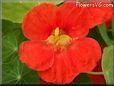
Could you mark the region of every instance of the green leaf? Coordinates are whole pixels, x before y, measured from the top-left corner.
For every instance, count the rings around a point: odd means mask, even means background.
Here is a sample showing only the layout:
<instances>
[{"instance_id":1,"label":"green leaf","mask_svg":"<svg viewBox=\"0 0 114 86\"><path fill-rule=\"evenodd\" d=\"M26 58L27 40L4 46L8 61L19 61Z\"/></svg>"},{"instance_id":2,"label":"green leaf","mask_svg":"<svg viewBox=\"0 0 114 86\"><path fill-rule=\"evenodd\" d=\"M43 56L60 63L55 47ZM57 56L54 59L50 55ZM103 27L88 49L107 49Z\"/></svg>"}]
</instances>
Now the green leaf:
<instances>
[{"instance_id":1,"label":"green leaf","mask_svg":"<svg viewBox=\"0 0 114 86\"><path fill-rule=\"evenodd\" d=\"M102 61L102 67L103 71L106 81L107 84L114 84L114 46L109 46L111 47L106 47L103 52Z\"/></svg>"},{"instance_id":2,"label":"green leaf","mask_svg":"<svg viewBox=\"0 0 114 86\"><path fill-rule=\"evenodd\" d=\"M37 3L22 3L16 2L18 3L2 3L2 19L11 20L9 21L20 23L22 22L23 17L26 13L28 11L33 7L39 4Z\"/></svg>"},{"instance_id":3,"label":"green leaf","mask_svg":"<svg viewBox=\"0 0 114 86\"><path fill-rule=\"evenodd\" d=\"M7 1L7 3L10 2L10 3L13 2L13 3L15 2L26 3L24 2L29 3L43 3L47 2L56 4L56 5L61 3L65 0L4 0L2 2L6 3Z\"/></svg>"},{"instance_id":4,"label":"green leaf","mask_svg":"<svg viewBox=\"0 0 114 86\"><path fill-rule=\"evenodd\" d=\"M19 44L26 38L23 36L20 28L21 26L20 27L21 24L14 23L7 21L3 20L2 24L3 22L2 26L3 24L3 37L1 38L3 38L2 42L3 40L3 43L2 52L3 50L2 54L3 58L2 56L3 60L2 59L3 63L3 64L7 64L11 62L13 59L14 61L16 54L17 56L18 48Z\"/></svg>"},{"instance_id":5,"label":"green leaf","mask_svg":"<svg viewBox=\"0 0 114 86\"><path fill-rule=\"evenodd\" d=\"M2 20L2 29L3 27L2 32L2 36L4 36L4 35L16 30L21 28L21 23L14 23L10 21L6 20Z\"/></svg>"},{"instance_id":6,"label":"green leaf","mask_svg":"<svg viewBox=\"0 0 114 86\"><path fill-rule=\"evenodd\" d=\"M65 1L63 0L39 0L39 3L50 2L51 3L55 3L53 4L57 5L61 3Z\"/></svg>"},{"instance_id":7,"label":"green leaf","mask_svg":"<svg viewBox=\"0 0 114 86\"><path fill-rule=\"evenodd\" d=\"M3 36L2 40L3 44L2 51L2 75L3 73L2 78L2 83L5 84L38 84L39 82L39 78L37 72L34 71L28 68L22 63L21 62L19 59L18 54L18 50L20 43L23 43L21 42L27 39L23 36L23 35L21 31L21 24L17 23L15 23L8 21L4 20L2 21L3 25L2 23L3 27L3 34L2 38Z\"/></svg>"},{"instance_id":8,"label":"green leaf","mask_svg":"<svg viewBox=\"0 0 114 86\"><path fill-rule=\"evenodd\" d=\"M49 3L54 3L56 5L61 3L65 0L46 0L32 1L28 1L24 0L20 2L19 1L11 0L13 1L8 0L4 0L6 1L2 1L5 3L2 3L2 19L4 19L9 20L13 22L22 23L23 17L29 10L38 5L42 3L51 2ZM11 3L8 3L9 2Z\"/></svg>"},{"instance_id":9,"label":"green leaf","mask_svg":"<svg viewBox=\"0 0 114 86\"><path fill-rule=\"evenodd\" d=\"M3 73L2 80L3 82L1 83L6 84L39 84L39 80L40 80L38 77L38 76L37 72L33 71L29 69L23 64L19 61L18 57L14 57L17 58L11 62L13 63L8 64L4 64L3 67Z\"/></svg>"},{"instance_id":10,"label":"green leaf","mask_svg":"<svg viewBox=\"0 0 114 86\"><path fill-rule=\"evenodd\" d=\"M99 31L102 37L107 45L110 46L112 45L112 42L109 37L106 31L106 29L105 24L100 24L99 26L98 24Z\"/></svg>"}]
</instances>

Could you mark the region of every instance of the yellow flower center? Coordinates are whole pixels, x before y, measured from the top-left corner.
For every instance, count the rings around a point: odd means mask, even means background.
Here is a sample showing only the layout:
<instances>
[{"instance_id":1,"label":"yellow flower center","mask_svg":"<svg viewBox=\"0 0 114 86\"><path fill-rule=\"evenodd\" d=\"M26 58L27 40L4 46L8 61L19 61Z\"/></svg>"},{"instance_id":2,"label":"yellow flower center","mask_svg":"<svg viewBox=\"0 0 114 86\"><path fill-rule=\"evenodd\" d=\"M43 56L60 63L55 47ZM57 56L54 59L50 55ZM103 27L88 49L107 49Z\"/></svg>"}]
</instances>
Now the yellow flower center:
<instances>
[{"instance_id":1,"label":"yellow flower center","mask_svg":"<svg viewBox=\"0 0 114 86\"><path fill-rule=\"evenodd\" d=\"M52 44L57 47L60 46L58 47L63 47L69 44L71 40L71 38L67 35L64 34L63 31L62 31L57 27L47 39L46 42L50 44Z\"/></svg>"}]
</instances>

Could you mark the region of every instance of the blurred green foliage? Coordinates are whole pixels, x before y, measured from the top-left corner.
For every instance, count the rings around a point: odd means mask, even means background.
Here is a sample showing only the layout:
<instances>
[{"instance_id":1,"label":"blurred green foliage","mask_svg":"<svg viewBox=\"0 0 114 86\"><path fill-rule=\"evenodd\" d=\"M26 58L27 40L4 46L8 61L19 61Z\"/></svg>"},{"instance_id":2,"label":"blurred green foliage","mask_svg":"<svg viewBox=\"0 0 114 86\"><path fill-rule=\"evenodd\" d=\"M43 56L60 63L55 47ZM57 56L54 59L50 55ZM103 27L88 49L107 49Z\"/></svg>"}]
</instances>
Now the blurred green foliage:
<instances>
[{"instance_id":1,"label":"blurred green foliage","mask_svg":"<svg viewBox=\"0 0 114 86\"><path fill-rule=\"evenodd\" d=\"M108 46L110 47L106 47L103 52L102 61L102 65L103 71L106 81L106 83L111 85L114 84L114 46Z\"/></svg>"},{"instance_id":2,"label":"blurred green foliage","mask_svg":"<svg viewBox=\"0 0 114 86\"><path fill-rule=\"evenodd\" d=\"M3 56L2 54L2 72L3 70L2 80L3 84L39 84L39 78L37 72L33 71L29 69L23 64L20 61L18 55L18 50L19 46L22 41L26 40L26 39L23 35L21 31L21 24L19 23L14 23L10 21L4 20L2 22L3 29L2 27L3 31L3 39L2 44L3 42L2 52Z\"/></svg>"},{"instance_id":3,"label":"blurred green foliage","mask_svg":"<svg viewBox=\"0 0 114 86\"><path fill-rule=\"evenodd\" d=\"M33 7L39 4L37 3L21 3L17 2L15 3L2 3L2 19L11 20L9 21L20 23L22 22L23 17L27 11L31 9Z\"/></svg>"},{"instance_id":4,"label":"blurred green foliage","mask_svg":"<svg viewBox=\"0 0 114 86\"><path fill-rule=\"evenodd\" d=\"M36 0L33 1L23 0L24 1L20 0L21 1L17 0L18 1L13 0L9 1L11 0L5 0L4 2L3 0L2 7L2 18L8 20L19 23L21 23L24 15L25 15L25 13L33 7L38 5L44 2L47 3L45 2L52 3L53 3L57 5L58 4L62 3L64 1L62 0L40 0L36 1Z\"/></svg>"}]
</instances>

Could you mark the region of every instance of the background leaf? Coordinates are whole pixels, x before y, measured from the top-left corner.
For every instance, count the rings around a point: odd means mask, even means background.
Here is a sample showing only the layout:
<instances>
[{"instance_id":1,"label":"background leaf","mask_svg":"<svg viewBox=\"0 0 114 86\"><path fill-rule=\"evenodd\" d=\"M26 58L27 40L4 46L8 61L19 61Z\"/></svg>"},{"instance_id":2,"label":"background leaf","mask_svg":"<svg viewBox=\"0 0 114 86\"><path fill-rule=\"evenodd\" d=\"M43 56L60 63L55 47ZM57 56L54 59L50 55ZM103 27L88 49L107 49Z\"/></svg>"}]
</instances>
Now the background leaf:
<instances>
[{"instance_id":1,"label":"background leaf","mask_svg":"<svg viewBox=\"0 0 114 86\"><path fill-rule=\"evenodd\" d=\"M39 78L37 72L34 71L27 68L24 64L20 62L18 55L18 48L21 42L27 39L23 36L23 35L21 31L21 24L19 23L14 23L10 21L3 20L2 22L3 30L3 34L2 38L3 36L2 41L3 39L2 43L3 41L2 54L3 54L2 57L2 72L3 70L2 74L3 72L2 79L2 84L39 84L40 82L39 83Z\"/></svg>"},{"instance_id":2,"label":"background leaf","mask_svg":"<svg viewBox=\"0 0 114 86\"><path fill-rule=\"evenodd\" d=\"M19 43L20 43L25 39L21 32L21 28L20 30L21 26L20 25L22 24L14 23L13 23L9 21L3 20L2 24L3 28L3 34L2 39L3 37L3 47L2 52L3 50L2 54L3 58L2 62L5 64L10 63L10 61L14 60L16 55L17 55Z\"/></svg>"},{"instance_id":3,"label":"background leaf","mask_svg":"<svg viewBox=\"0 0 114 86\"><path fill-rule=\"evenodd\" d=\"M13 22L22 23L23 16L27 13L25 12L28 12L32 7L33 9L33 7L45 2L45 3L48 2L56 4L56 5L59 4L65 0L44 0L34 1L22 0L18 1L20 0L17 1L13 0L12 1L8 0L4 0L6 1L3 1L2 6L2 19L4 19L9 20Z\"/></svg>"},{"instance_id":4,"label":"background leaf","mask_svg":"<svg viewBox=\"0 0 114 86\"><path fill-rule=\"evenodd\" d=\"M33 71L29 69L23 64L19 61L18 57L14 57L17 58L11 62L13 63L7 64L3 64L3 80L2 78L3 82L1 83L6 84L39 84L39 80L37 72Z\"/></svg>"},{"instance_id":5,"label":"background leaf","mask_svg":"<svg viewBox=\"0 0 114 86\"><path fill-rule=\"evenodd\" d=\"M10 2L10 3L14 2L18 2L22 3L26 2L29 3L27 2L32 3L34 3L32 2L37 3L41 3L48 2L56 4L56 5L59 4L65 0L4 0L1 2L7 3L5 2Z\"/></svg>"},{"instance_id":6,"label":"background leaf","mask_svg":"<svg viewBox=\"0 0 114 86\"><path fill-rule=\"evenodd\" d=\"M39 0L39 3L47 2L54 3L56 5L60 4L61 3L65 1L63 0Z\"/></svg>"},{"instance_id":7,"label":"background leaf","mask_svg":"<svg viewBox=\"0 0 114 86\"><path fill-rule=\"evenodd\" d=\"M15 3L2 3L2 19L11 20L9 21L20 23L22 22L23 17L27 11L31 9L33 7L39 4L37 3L21 3L17 2Z\"/></svg>"},{"instance_id":8,"label":"background leaf","mask_svg":"<svg viewBox=\"0 0 114 86\"><path fill-rule=\"evenodd\" d=\"M106 47L103 52L102 61L102 67L106 81L107 84L114 84L114 46L108 46L110 47Z\"/></svg>"},{"instance_id":9,"label":"background leaf","mask_svg":"<svg viewBox=\"0 0 114 86\"><path fill-rule=\"evenodd\" d=\"M104 22L103 24L98 25L99 31L106 44L109 46L112 45L112 42L107 33L106 27Z\"/></svg>"}]
</instances>

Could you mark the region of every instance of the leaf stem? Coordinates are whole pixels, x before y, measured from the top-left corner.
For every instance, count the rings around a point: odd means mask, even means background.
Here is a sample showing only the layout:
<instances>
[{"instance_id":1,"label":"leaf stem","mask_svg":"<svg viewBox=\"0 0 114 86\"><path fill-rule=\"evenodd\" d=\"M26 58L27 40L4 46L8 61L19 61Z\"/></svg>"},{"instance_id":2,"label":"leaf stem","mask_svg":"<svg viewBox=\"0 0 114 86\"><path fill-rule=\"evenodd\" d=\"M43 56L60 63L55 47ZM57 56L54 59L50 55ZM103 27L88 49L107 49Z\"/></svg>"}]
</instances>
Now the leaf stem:
<instances>
[{"instance_id":1,"label":"leaf stem","mask_svg":"<svg viewBox=\"0 0 114 86\"><path fill-rule=\"evenodd\" d=\"M105 24L100 24L99 26L98 24L99 31L102 37L107 45L110 46L112 45L112 43L109 37L108 36L106 29Z\"/></svg>"},{"instance_id":2,"label":"leaf stem","mask_svg":"<svg viewBox=\"0 0 114 86\"><path fill-rule=\"evenodd\" d=\"M96 75L104 75L103 72L87 72L85 73Z\"/></svg>"}]
</instances>

